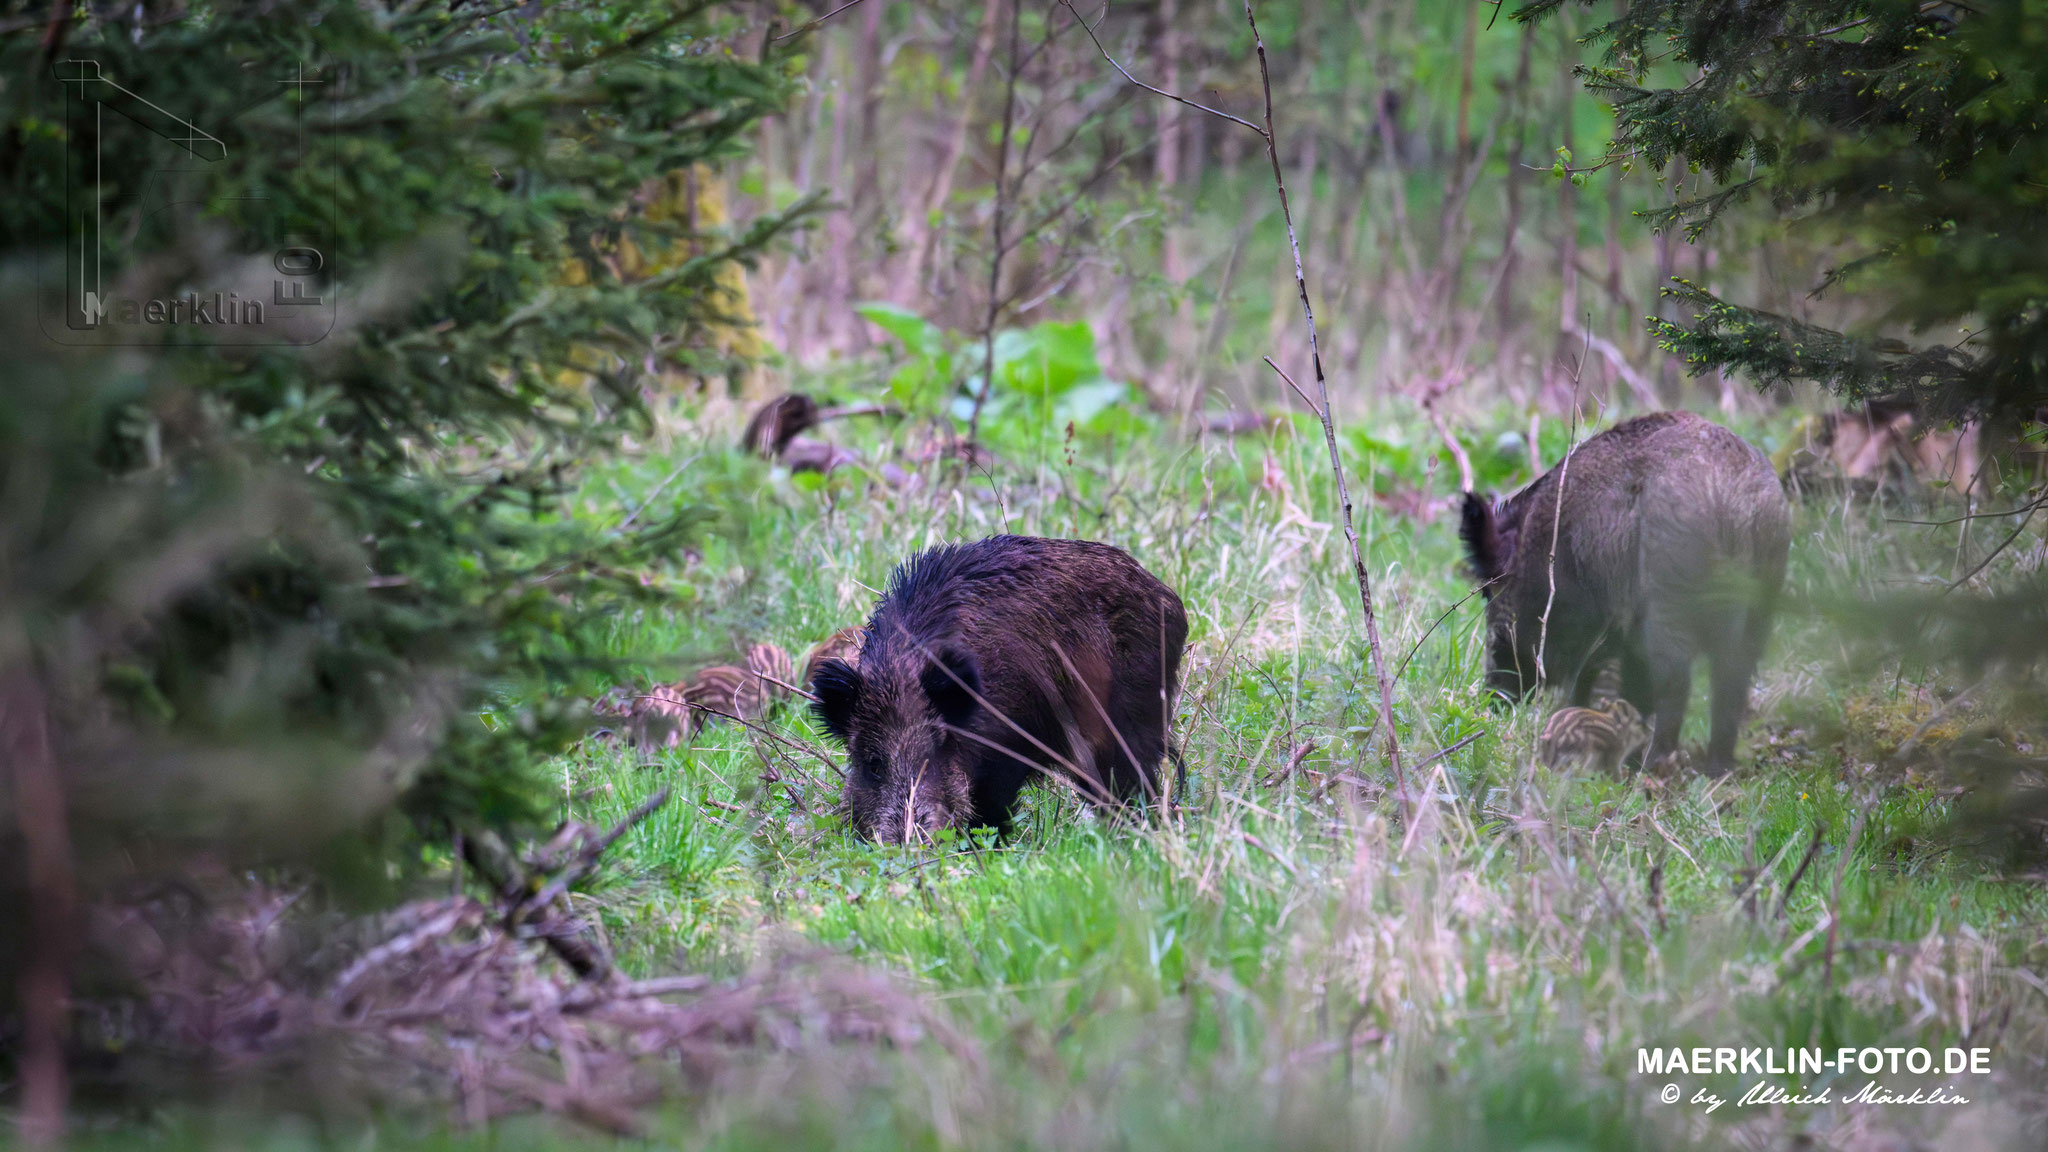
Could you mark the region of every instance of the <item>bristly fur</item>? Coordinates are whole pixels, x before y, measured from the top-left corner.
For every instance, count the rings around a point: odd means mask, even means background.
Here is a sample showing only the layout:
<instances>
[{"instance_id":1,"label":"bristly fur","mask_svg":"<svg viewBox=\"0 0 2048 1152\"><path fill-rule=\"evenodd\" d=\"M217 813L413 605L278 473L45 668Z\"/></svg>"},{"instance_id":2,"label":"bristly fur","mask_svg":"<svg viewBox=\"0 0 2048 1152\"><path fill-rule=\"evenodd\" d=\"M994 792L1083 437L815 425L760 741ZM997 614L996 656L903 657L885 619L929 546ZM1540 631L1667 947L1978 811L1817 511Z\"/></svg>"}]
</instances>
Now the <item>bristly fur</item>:
<instances>
[{"instance_id":1,"label":"bristly fur","mask_svg":"<svg viewBox=\"0 0 2048 1152\"><path fill-rule=\"evenodd\" d=\"M828 657L818 663L811 675L810 689L817 698L812 705L812 713L821 726L832 736L843 743L850 739L853 707L860 690L860 676L854 665L839 657Z\"/></svg>"},{"instance_id":2,"label":"bristly fur","mask_svg":"<svg viewBox=\"0 0 2048 1152\"><path fill-rule=\"evenodd\" d=\"M1121 550L1093 542L1002 536L940 547L913 557L897 569L866 628L857 660L824 659L812 679L822 725L850 751L845 806L855 830L885 843L950 827L1006 826L1021 788L1046 771L1066 775L1085 796L1109 803L1158 794L1158 773L1186 635L1185 611L1178 597Z\"/></svg>"},{"instance_id":3,"label":"bristly fur","mask_svg":"<svg viewBox=\"0 0 2048 1152\"><path fill-rule=\"evenodd\" d=\"M1494 500L1469 491L1464 496L1459 535L1465 545L1474 576L1481 585L1484 597L1491 599L1494 583L1506 568L1509 559L1504 553Z\"/></svg>"},{"instance_id":4,"label":"bristly fur","mask_svg":"<svg viewBox=\"0 0 2048 1152\"><path fill-rule=\"evenodd\" d=\"M947 648L932 653L920 675L920 686L941 719L950 726L958 727L968 723L977 707L981 688L979 670L973 656L957 649Z\"/></svg>"},{"instance_id":5,"label":"bristly fur","mask_svg":"<svg viewBox=\"0 0 2048 1152\"><path fill-rule=\"evenodd\" d=\"M1756 448L1697 414L1665 411L1626 421L1583 442L1561 463L1511 498L1491 506L1468 494L1461 529L1476 575L1487 582L1488 684L1506 697L1518 698L1540 683L1565 688L1580 707L1589 701L1599 669L1618 661L1621 696L1655 721L1649 759L1659 761L1676 749L1697 655L1712 662L1713 718L1706 768L1717 775L1731 767L1737 733L1784 575L1790 536L1790 510L1775 472Z\"/></svg>"}]
</instances>

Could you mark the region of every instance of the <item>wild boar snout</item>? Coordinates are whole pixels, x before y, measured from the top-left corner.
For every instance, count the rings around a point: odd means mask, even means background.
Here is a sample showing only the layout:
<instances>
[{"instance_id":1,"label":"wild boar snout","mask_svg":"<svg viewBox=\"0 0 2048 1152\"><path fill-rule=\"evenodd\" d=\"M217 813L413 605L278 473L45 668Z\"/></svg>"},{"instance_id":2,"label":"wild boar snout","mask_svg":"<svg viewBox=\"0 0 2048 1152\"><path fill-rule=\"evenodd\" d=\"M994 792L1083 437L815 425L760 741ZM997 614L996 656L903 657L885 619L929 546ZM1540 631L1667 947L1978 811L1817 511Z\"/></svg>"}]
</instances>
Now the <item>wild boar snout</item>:
<instances>
[{"instance_id":1,"label":"wild boar snout","mask_svg":"<svg viewBox=\"0 0 2048 1152\"><path fill-rule=\"evenodd\" d=\"M828 731L848 746L848 775L842 803L857 832L884 844L921 839L941 829L964 826L971 817L968 754L961 731L978 713L979 673L972 655L950 647L930 653L911 645L908 652L879 646L874 669L836 658L823 661L813 678L817 715ZM923 665L914 678L903 675L905 662Z\"/></svg>"},{"instance_id":2,"label":"wild boar snout","mask_svg":"<svg viewBox=\"0 0 2048 1152\"><path fill-rule=\"evenodd\" d=\"M1092 801L1118 807L1140 796L1155 796L1187 628L1184 607L1174 593L1121 549L1095 542L1002 536L926 550L899 566L864 629L856 657L821 660L812 678L817 716L830 735L849 750L844 809L858 834L887 843L945 828L1007 827L1021 789L1048 774L1063 776Z\"/></svg>"}]
</instances>

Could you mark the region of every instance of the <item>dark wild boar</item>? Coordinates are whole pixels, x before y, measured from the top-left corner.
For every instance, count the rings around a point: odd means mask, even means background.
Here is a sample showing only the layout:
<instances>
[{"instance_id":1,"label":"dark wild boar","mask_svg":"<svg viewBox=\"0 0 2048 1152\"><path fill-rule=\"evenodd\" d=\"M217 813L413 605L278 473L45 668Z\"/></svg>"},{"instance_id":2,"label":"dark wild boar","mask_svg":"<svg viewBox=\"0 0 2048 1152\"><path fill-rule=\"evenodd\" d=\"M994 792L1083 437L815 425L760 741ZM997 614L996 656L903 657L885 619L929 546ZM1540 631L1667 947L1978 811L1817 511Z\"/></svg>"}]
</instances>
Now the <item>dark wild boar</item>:
<instances>
[{"instance_id":1,"label":"dark wild boar","mask_svg":"<svg viewBox=\"0 0 2048 1152\"><path fill-rule=\"evenodd\" d=\"M1732 768L1736 738L1785 571L1790 531L1788 502L1764 454L1729 431L1691 413L1666 412L1633 419L1585 441L1564 461L1515 496L1498 503L1467 493L1461 533L1487 599L1490 684L1515 700L1540 681L1570 689L1573 705L1584 706L1604 665L1619 662L1622 697L1655 722L1648 755L1653 763L1675 751L1690 692L1692 664L1702 654L1711 661L1712 718L1706 770L1715 775Z\"/></svg>"},{"instance_id":2,"label":"dark wild boar","mask_svg":"<svg viewBox=\"0 0 2048 1152\"><path fill-rule=\"evenodd\" d=\"M946 828L1007 827L1020 789L1042 771L1062 773L1084 795L1106 805L1156 795L1186 634L1184 607L1177 595L1120 549L1092 542L999 536L925 551L898 568L867 625L857 660L823 659L810 680L820 721L849 751L845 806L855 830L874 841L902 842Z\"/></svg>"}]
</instances>

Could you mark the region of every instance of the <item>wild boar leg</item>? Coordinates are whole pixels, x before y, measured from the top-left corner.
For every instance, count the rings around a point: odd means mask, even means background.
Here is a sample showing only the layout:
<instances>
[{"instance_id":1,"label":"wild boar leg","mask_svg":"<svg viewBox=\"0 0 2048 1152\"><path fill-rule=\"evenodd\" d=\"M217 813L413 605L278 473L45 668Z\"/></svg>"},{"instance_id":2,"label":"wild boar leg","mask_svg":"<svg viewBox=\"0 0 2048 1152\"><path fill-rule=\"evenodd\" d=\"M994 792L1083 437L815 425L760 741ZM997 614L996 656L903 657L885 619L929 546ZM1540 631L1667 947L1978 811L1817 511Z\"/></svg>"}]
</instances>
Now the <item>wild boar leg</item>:
<instances>
[{"instance_id":1,"label":"wild boar leg","mask_svg":"<svg viewBox=\"0 0 2048 1152\"><path fill-rule=\"evenodd\" d=\"M1744 615L1739 632L1713 653L1711 726L1706 771L1711 775L1719 775L1732 769L1737 738L1748 709L1749 693L1770 629L1770 614L1768 610L1751 606Z\"/></svg>"},{"instance_id":2,"label":"wild boar leg","mask_svg":"<svg viewBox=\"0 0 2048 1152\"><path fill-rule=\"evenodd\" d=\"M1620 661L1620 697L1644 716L1651 715L1656 710L1651 669L1640 639L1632 638L1621 646Z\"/></svg>"},{"instance_id":3,"label":"wild boar leg","mask_svg":"<svg viewBox=\"0 0 2048 1152\"><path fill-rule=\"evenodd\" d=\"M1709 776L1719 776L1732 769L1737 736L1747 707L1749 689L1756 662L1738 651L1726 651L1713 654L1711 675L1711 728L1705 770Z\"/></svg>"},{"instance_id":4,"label":"wild boar leg","mask_svg":"<svg viewBox=\"0 0 2048 1152\"><path fill-rule=\"evenodd\" d=\"M1646 762L1653 764L1676 751L1691 692L1691 667L1695 651L1678 628L1662 626L1654 619L1643 629L1643 656L1649 669L1651 702L1654 718L1653 737Z\"/></svg>"}]
</instances>

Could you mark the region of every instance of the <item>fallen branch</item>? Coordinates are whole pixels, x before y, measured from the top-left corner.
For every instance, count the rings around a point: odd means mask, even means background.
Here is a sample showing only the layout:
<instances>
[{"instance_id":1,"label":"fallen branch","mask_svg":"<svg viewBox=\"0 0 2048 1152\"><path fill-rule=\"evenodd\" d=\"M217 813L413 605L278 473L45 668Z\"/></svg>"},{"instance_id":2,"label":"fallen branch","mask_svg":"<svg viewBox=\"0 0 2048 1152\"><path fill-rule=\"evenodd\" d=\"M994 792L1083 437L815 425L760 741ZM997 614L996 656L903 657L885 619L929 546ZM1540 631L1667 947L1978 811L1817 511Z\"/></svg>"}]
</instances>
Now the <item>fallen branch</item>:
<instances>
[{"instance_id":1,"label":"fallen branch","mask_svg":"<svg viewBox=\"0 0 2048 1152\"><path fill-rule=\"evenodd\" d=\"M626 832L643 821L671 797L671 789L665 784L634 809L608 832L585 843L573 864L559 872L526 900L515 906L507 918L507 929L516 929L521 922L541 912L564 895L570 887L594 874L603 855Z\"/></svg>"},{"instance_id":2,"label":"fallen branch","mask_svg":"<svg viewBox=\"0 0 2048 1152\"><path fill-rule=\"evenodd\" d=\"M312 921L285 938L311 944L316 923L326 948L353 949L349 963L330 981L319 964L242 964L233 959L275 953L274 920L289 898L251 883L212 887L204 906L150 899L121 910L164 942L169 959L134 971L132 1010L112 1012L121 1046L211 1066L228 1063L277 1078L301 1077L325 1101L360 1100L378 1111L413 1120L420 1105L445 1107L455 1122L477 1128L513 1114L541 1112L619 1136L646 1131L651 1107L709 1087L724 1068L768 1050L831 1050L833 1060L860 1059L863 1050L936 1048L971 1075L980 1072L981 1058L920 995L825 955L787 955L735 981L690 974L597 983L574 976L506 929L492 904L462 897L416 901L372 922ZM581 848L594 850L606 837L593 835Z\"/></svg>"},{"instance_id":3,"label":"fallen branch","mask_svg":"<svg viewBox=\"0 0 2048 1152\"><path fill-rule=\"evenodd\" d=\"M525 865L491 830L474 830L462 837L463 860L483 879L504 911L498 918L507 936L538 938L582 980L604 983L614 975L611 958L603 946L589 938L573 917L554 915L555 907L573 885L595 873L605 853L629 830L640 823L669 799L671 791L664 785L607 832L594 835L588 826L566 821ZM423 925L414 936L397 937L386 946L415 947L458 926L453 922ZM352 968L333 986L345 993L359 974ZM386 962L391 957L366 955L358 965Z\"/></svg>"},{"instance_id":4,"label":"fallen branch","mask_svg":"<svg viewBox=\"0 0 2048 1152\"><path fill-rule=\"evenodd\" d=\"M1272 786L1288 779L1299 769L1308 756L1316 750L1317 744L1312 738L1301 742L1293 747L1283 767L1260 781L1261 786Z\"/></svg>"}]
</instances>

